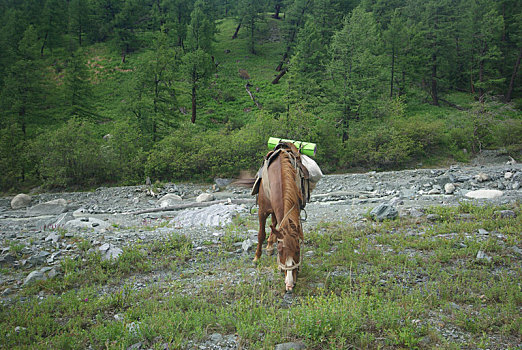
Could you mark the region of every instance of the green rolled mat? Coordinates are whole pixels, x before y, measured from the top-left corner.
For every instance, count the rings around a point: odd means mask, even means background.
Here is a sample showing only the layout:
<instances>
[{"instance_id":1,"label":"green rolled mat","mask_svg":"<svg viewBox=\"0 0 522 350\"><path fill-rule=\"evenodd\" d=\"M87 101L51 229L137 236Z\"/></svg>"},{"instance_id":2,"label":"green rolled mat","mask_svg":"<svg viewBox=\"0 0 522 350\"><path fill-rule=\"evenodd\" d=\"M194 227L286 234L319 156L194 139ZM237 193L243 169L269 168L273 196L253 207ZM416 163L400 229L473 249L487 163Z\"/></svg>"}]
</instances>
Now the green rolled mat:
<instances>
[{"instance_id":1,"label":"green rolled mat","mask_svg":"<svg viewBox=\"0 0 522 350\"><path fill-rule=\"evenodd\" d=\"M315 156L317 147L315 143L306 142L293 140L270 137L268 141L268 148L270 149L274 149L276 145L280 142L292 142L301 153L311 157Z\"/></svg>"}]
</instances>

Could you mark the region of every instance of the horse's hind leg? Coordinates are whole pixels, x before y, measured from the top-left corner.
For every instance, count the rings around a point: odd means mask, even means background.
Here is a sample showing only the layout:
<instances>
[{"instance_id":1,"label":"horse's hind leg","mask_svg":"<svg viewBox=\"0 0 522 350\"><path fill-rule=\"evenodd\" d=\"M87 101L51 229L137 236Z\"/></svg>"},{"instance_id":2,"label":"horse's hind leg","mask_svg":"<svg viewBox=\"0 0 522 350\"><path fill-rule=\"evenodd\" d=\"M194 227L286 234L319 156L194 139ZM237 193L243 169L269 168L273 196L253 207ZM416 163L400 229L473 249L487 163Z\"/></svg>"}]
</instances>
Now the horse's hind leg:
<instances>
[{"instance_id":1,"label":"horse's hind leg","mask_svg":"<svg viewBox=\"0 0 522 350\"><path fill-rule=\"evenodd\" d=\"M259 214L259 224L258 239L257 250L256 248L255 258L252 260L255 262L261 257L262 251L262 246L264 241L266 237L265 225L268 214L266 213L262 213L260 209Z\"/></svg>"},{"instance_id":2,"label":"horse's hind leg","mask_svg":"<svg viewBox=\"0 0 522 350\"><path fill-rule=\"evenodd\" d=\"M276 243L277 238L275 233L277 223L276 220L275 214L272 213L271 218L272 222L270 228L271 228L271 232L268 239L266 251L267 251L267 255L272 255L274 249L273 244Z\"/></svg>"}]
</instances>

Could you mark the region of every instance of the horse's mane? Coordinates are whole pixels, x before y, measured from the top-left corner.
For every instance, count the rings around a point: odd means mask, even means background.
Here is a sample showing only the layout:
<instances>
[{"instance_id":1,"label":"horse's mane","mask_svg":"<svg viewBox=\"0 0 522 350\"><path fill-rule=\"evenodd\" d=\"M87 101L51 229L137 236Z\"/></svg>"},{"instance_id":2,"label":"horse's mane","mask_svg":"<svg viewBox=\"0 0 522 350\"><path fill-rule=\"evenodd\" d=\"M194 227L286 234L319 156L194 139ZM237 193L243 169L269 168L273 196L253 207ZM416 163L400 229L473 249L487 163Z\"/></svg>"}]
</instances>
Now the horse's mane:
<instances>
[{"instance_id":1,"label":"horse's mane","mask_svg":"<svg viewBox=\"0 0 522 350\"><path fill-rule=\"evenodd\" d=\"M281 160L281 169L282 189L284 202L283 205L285 216L288 212L288 216L284 221L281 228L284 232L284 246L288 248L290 251L295 252L299 249L299 238L303 239L299 213L300 205L300 201L302 201L302 195L300 190L297 185L296 181L297 171L295 165L295 158L293 165L291 157L299 157L298 151L292 149L286 152L281 152L280 158ZM286 257L283 257L283 261L286 261ZM294 155L289 155L291 151Z\"/></svg>"}]
</instances>

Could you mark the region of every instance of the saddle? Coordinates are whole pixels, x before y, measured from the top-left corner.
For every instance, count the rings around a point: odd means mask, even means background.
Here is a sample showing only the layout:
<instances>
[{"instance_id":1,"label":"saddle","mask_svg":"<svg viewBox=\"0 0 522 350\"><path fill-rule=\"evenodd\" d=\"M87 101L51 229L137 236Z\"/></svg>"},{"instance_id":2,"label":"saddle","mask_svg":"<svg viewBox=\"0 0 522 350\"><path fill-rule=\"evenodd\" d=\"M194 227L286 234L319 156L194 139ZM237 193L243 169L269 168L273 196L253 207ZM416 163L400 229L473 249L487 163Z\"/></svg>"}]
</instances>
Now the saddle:
<instances>
[{"instance_id":1,"label":"saddle","mask_svg":"<svg viewBox=\"0 0 522 350\"><path fill-rule=\"evenodd\" d=\"M260 183L262 178L266 182L268 182L268 168L274 160L276 160L283 150L292 155L290 158L297 171L296 183L302 194L302 202L300 199L300 209L304 209L307 203L310 199L310 182L308 169L303 164L300 158L295 156L291 150L291 148L284 143L279 143L274 150L269 152L264 158L263 166L258 170L254 184L252 188L251 195L257 195L259 192Z\"/></svg>"}]
</instances>

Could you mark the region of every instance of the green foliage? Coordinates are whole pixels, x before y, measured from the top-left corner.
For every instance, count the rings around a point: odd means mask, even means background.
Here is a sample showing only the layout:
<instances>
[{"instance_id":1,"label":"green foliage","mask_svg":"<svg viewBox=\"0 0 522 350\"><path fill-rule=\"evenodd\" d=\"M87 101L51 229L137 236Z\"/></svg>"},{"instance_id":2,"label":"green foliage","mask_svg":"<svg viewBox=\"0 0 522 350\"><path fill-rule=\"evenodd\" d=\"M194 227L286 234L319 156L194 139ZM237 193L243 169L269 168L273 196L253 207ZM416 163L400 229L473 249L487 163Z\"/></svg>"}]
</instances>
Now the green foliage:
<instances>
[{"instance_id":1,"label":"green foliage","mask_svg":"<svg viewBox=\"0 0 522 350\"><path fill-rule=\"evenodd\" d=\"M60 128L39 135L30 145L30 157L34 162L34 171L45 185L49 187L89 186L97 183L110 181L113 173L109 165L108 153L101 147L103 140L92 123L73 118Z\"/></svg>"}]
</instances>

